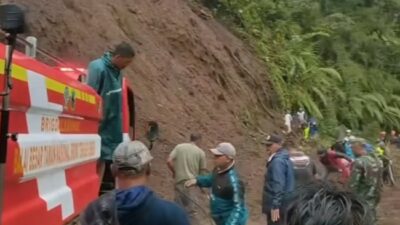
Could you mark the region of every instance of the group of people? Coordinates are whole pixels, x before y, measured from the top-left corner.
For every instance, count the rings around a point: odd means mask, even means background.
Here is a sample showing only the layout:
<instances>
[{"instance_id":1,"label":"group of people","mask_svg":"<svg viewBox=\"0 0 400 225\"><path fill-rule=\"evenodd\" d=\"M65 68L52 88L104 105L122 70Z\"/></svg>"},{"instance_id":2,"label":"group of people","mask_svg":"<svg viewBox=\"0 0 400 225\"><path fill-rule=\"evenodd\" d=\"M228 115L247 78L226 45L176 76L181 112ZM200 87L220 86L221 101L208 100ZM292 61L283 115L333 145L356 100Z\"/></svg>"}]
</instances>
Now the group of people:
<instances>
[{"instance_id":1,"label":"group of people","mask_svg":"<svg viewBox=\"0 0 400 225\"><path fill-rule=\"evenodd\" d=\"M308 118L307 114L303 108L300 108L296 113L292 115L290 111L286 111L288 112L284 115L284 125L286 126L286 130L283 133L290 134L294 131L299 130L303 130L304 140L308 140L311 138L315 138L318 134L318 126L316 118L312 117Z\"/></svg>"},{"instance_id":2,"label":"group of people","mask_svg":"<svg viewBox=\"0 0 400 225\"><path fill-rule=\"evenodd\" d=\"M191 134L190 142L177 145L171 152L167 160L167 164L174 179L175 193L175 203L160 198L152 191L147 182L151 174L151 162L153 157L147 147L139 141L121 143L114 151L112 159L111 169L116 181L116 189L103 195L89 205L81 216L80 221L82 225L117 224L121 225L130 224L174 224L178 225L201 224L208 223L204 215L199 215L200 207L198 201L201 187L210 189L209 199L211 216L216 225L243 225L248 222L249 212L245 199L245 187L238 173L235 160L237 155L235 147L229 143L221 143L208 151L214 156L214 169L208 173L205 152L197 145L201 140L201 134ZM378 176L379 170L369 165L375 165L376 161L368 156L361 143L357 142L352 143L352 147L357 158L351 176L350 187L352 192L339 190L332 186L323 184L317 181L316 169L312 164L310 158L303 153L295 150L287 150L284 146L284 141L280 136L270 135L263 141L266 151L267 160L262 197L262 213L266 215L267 225L282 224L292 225L305 224L343 224L372 225L375 220L374 213L376 205L379 201L379 181L373 178Z\"/></svg>"},{"instance_id":3,"label":"group of people","mask_svg":"<svg viewBox=\"0 0 400 225\"><path fill-rule=\"evenodd\" d=\"M145 225L172 224L177 225L204 224L204 216L199 215L199 203L200 195L205 195L209 198L211 216L214 223L218 225L243 225L248 222L249 210L246 203L245 186L236 168L237 150L231 143L224 142L209 150L214 160L214 167L210 173L207 168L206 154L199 146L202 139L200 134L192 133L189 142L177 145L171 152L167 160L167 165L174 179L175 202L164 200L156 195L148 185L148 180L151 175L153 157L146 145L139 141L122 142L122 76L121 71L131 63L135 55L133 48L128 43L121 43L112 51L105 53L103 57L94 61L89 64L88 84L93 87L103 99L103 118L99 130L101 138L101 156L99 162L98 171L101 181L105 170L109 169L115 183L115 189L102 195L88 206L79 219L82 225ZM373 224L376 219L370 219L379 200L379 179L375 179L380 172L380 163L367 154L363 144L359 141L351 142L352 151L356 157L350 173L350 187L353 192L343 191L320 183L317 169L310 158L300 151L289 150L285 147L283 138L277 135L268 135L263 142L266 150L266 164L263 191L260 195L262 213L266 215L266 221L268 225L280 224L295 225L305 224L314 225L322 224L365 225ZM328 151L328 160L335 161L340 156L334 156ZM300 114L305 122L305 115L300 112ZM335 148L328 150L338 152ZM339 168L346 168L340 164Z\"/></svg>"},{"instance_id":4,"label":"group of people","mask_svg":"<svg viewBox=\"0 0 400 225\"><path fill-rule=\"evenodd\" d=\"M369 143L364 138L355 137L350 130L346 130L346 135L342 140L338 141L328 149L323 149L318 151L319 161L329 169L327 170L342 173L338 181L344 186L347 187L366 201L369 206L374 223L377 221L376 209L379 202L382 188L382 182L388 174L388 165L390 160L388 155L388 151L389 146L396 148L396 132L392 131L389 137L385 131L381 132L375 146Z\"/></svg>"}]
</instances>

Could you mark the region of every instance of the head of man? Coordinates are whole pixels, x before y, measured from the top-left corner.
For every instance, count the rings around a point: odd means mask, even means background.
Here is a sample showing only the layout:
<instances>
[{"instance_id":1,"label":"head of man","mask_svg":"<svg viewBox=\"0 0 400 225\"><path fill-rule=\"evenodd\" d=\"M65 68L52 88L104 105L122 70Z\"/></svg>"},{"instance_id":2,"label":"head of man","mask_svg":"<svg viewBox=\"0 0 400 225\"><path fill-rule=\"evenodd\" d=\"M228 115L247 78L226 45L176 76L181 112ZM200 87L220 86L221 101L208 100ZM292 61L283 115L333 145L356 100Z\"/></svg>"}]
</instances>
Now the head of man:
<instances>
[{"instance_id":1,"label":"head of man","mask_svg":"<svg viewBox=\"0 0 400 225\"><path fill-rule=\"evenodd\" d=\"M339 141L335 142L331 147L331 149L337 152L344 153L345 153L345 150L343 142Z\"/></svg>"},{"instance_id":2,"label":"head of man","mask_svg":"<svg viewBox=\"0 0 400 225\"><path fill-rule=\"evenodd\" d=\"M379 136L381 140L384 140L385 139L387 134L386 131L381 131Z\"/></svg>"},{"instance_id":3,"label":"head of man","mask_svg":"<svg viewBox=\"0 0 400 225\"><path fill-rule=\"evenodd\" d=\"M124 142L119 145L114 152L113 157L113 162L111 166L112 172L117 182L117 186L120 188L128 188L137 185L144 185L147 181L147 179L150 174L150 163L153 158L150 153L148 149L142 142L138 141L133 141L131 142Z\"/></svg>"},{"instance_id":4,"label":"head of man","mask_svg":"<svg viewBox=\"0 0 400 225\"><path fill-rule=\"evenodd\" d=\"M233 162L236 155L236 150L234 146L230 143L224 142L225 143L220 143L216 148L210 149L210 151L214 156L214 163L217 168L223 169L230 165Z\"/></svg>"},{"instance_id":5,"label":"head of man","mask_svg":"<svg viewBox=\"0 0 400 225\"><path fill-rule=\"evenodd\" d=\"M366 142L362 139L358 138L351 141L351 147L353 151L354 155L358 156L356 157L362 156L367 154L365 147Z\"/></svg>"},{"instance_id":6,"label":"head of man","mask_svg":"<svg viewBox=\"0 0 400 225\"><path fill-rule=\"evenodd\" d=\"M320 183L316 183L308 186L304 186L298 189L295 193L292 201L288 208L287 215L291 216L284 219L287 225L322 225L320 224L329 225L372 225L373 221L370 216L368 205L354 194L350 192L340 191L333 186Z\"/></svg>"},{"instance_id":7,"label":"head of man","mask_svg":"<svg viewBox=\"0 0 400 225\"><path fill-rule=\"evenodd\" d=\"M327 151L332 149L327 149L327 148L322 147L317 150L317 155L321 156L327 154L325 153L329 152Z\"/></svg>"},{"instance_id":8,"label":"head of man","mask_svg":"<svg viewBox=\"0 0 400 225\"><path fill-rule=\"evenodd\" d=\"M266 139L264 140L263 144L265 144L267 153L272 154L276 153L278 150L282 148L283 144L283 140L280 136L276 135L268 135Z\"/></svg>"},{"instance_id":9,"label":"head of man","mask_svg":"<svg viewBox=\"0 0 400 225\"><path fill-rule=\"evenodd\" d=\"M132 61L135 56L135 52L131 45L130 45L127 43L123 42L123 43L118 44L111 53L112 54L112 58L111 60L112 64L121 70L128 66Z\"/></svg>"},{"instance_id":10,"label":"head of man","mask_svg":"<svg viewBox=\"0 0 400 225\"><path fill-rule=\"evenodd\" d=\"M197 145L201 142L202 138L202 135L199 133L192 133L190 136L190 142L195 143Z\"/></svg>"}]
</instances>

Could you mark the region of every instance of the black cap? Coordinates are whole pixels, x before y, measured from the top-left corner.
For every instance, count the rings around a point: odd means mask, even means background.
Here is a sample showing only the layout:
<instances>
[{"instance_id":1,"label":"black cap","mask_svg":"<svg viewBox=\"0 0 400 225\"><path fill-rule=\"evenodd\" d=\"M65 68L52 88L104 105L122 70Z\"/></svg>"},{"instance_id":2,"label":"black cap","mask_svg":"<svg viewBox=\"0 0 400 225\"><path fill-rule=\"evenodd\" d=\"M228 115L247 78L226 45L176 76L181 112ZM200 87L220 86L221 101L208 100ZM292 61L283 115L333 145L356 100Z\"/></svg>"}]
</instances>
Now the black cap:
<instances>
[{"instance_id":1,"label":"black cap","mask_svg":"<svg viewBox=\"0 0 400 225\"><path fill-rule=\"evenodd\" d=\"M283 139L280 136L276 135L268 135L262 143L268 146L268 145L277 144L281 144L283 143Z\"/></svg>"}]
</instances>

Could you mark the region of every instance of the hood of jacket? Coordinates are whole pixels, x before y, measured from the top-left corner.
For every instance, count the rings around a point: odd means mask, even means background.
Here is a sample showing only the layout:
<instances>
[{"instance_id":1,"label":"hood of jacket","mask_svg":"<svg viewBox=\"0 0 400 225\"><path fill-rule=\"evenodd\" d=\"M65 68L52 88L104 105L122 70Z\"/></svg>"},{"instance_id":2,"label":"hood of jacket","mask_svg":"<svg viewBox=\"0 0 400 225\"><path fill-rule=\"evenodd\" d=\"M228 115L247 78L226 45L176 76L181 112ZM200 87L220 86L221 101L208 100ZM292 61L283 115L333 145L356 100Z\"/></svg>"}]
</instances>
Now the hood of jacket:
<instances>
[{"instance_id":1,"label":"hood of jacket","mask_svg":"<svg viewBox=\"0 0 400 225\"><path fill-rule=\"evenodd\" d=\"M105 52L102 57L101 59L105 66L109 67L110 68L116 72L120 72L120 69L118 68L112 64L112 56L111 52Z\"/></svg>"},{"instance_id":2,"label":"hood of jacket","mask_svg":"<svg viewBox=\"0 0 400 225\"><path fill-rule=\"evenodd\" d=\"M144 186L140 186L125 190L121 190L116 193L116 201L118 216L121 223L122 225L124 220L131 220L135 216L134 212L139 209L143 209L148 199L152 198L154 196L153 193L148 187Z\"/></svg>"}]
</instances>

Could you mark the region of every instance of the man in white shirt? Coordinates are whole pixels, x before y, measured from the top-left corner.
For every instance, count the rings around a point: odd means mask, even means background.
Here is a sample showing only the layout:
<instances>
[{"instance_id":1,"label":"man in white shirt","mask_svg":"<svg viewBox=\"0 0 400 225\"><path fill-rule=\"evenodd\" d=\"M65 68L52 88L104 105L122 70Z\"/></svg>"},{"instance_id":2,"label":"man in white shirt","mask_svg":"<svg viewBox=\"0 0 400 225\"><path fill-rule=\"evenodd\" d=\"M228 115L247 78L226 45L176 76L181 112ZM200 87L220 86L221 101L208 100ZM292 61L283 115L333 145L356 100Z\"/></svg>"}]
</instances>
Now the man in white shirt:
<instances>
[{"instance_id":1,"label":"man in white shirt","mask_svg":"<svg viewBox=\"0 0 400 225\"><path fill-rule=\"evenodd\" d=\"M291 113L290 115L290 111L288 111L285 115L284 119L285 123L286 128L287 126L287 132L286 130L287 134L288 134L292 132L292 126L291 128L292 121L293 119Z\"/></svg>"},{"instance_id":2,"label":"man in white shirt","mask_svg":"<svg viewBox=\"0 0 400 225\"><path fill-rule=\"evenodd\" d=\"M305 112L303 108L300 108L300 109L297 113L298 118L300 122L300 126L301 125L306 123L306 117Z\"/></svg>"}]
</instances>

